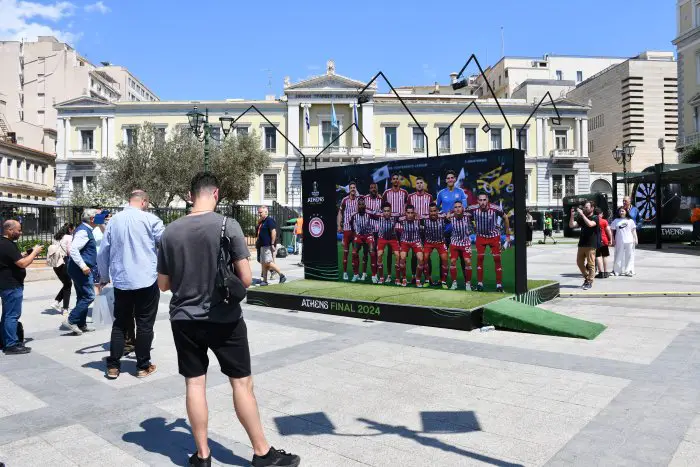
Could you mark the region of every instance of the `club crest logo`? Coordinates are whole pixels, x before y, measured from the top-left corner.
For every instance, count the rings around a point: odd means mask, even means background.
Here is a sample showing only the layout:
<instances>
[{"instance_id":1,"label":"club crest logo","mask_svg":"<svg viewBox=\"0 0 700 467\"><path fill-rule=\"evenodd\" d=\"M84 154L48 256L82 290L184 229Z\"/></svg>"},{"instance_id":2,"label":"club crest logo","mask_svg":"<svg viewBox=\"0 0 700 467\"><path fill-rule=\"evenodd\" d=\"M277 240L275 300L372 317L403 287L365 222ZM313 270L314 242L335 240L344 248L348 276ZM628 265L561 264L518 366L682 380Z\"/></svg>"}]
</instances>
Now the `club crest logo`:
<instances>
[{"instance_id":1,"label":"club crest logo","mask_svg":"<svg viewBox=\"0 0 700 467\"><path fill-rule=\"evenodd\" d=\"M325 229L325 226L323 220L317 217L315 217L310 220L309 225L309 231L312 237L318 238L321 237Z\"/></svg>"}]
</instances>

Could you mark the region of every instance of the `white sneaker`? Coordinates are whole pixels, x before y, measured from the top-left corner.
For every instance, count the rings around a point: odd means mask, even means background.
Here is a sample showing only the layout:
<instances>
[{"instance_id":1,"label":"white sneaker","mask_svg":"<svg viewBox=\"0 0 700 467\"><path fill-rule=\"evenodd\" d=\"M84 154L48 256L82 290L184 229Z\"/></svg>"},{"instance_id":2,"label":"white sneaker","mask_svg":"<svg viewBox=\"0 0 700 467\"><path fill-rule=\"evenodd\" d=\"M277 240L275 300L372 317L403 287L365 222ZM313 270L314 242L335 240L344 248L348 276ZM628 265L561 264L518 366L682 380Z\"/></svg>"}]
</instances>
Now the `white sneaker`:
<instances>
[{"instance_id":1,"label":"white sneaker","mask_svg":"<svg viewBox=\"0 0 700 467\"><path fill-rule=\"evenodd\" d=\"M352 282L357 282L359 280L359 276L357 275L353 275L353 277L351 281Z\"/></svg>"},{"instance_id":2,"label":"white sneaker","mask_svg":"<svg viewBox=\"0 0 700 467\"><path fill-rule=\"evenodd\" d=\"M465 290L468 291L472 291L471 283L466 283L465 286Z\"/></svg>"},{"instance_id":3,"label":"white sneaker","mask_svg":"<svg viewBox=\"0 0 700 467\"><path fill-rule=\"evenodd\" d=\"M344 272L343 275L343 280L348 281L349 279L348 273L346 272Z\"/></svg>"},{"instance_id":4,"label":"white sneaker","mask_svg":"<svg viewBox=\"0 0 700 467\"><path fill-rule=\"evenodd\" d=\"M82 335L83 331L77 326L78 325L72 324L67 319L62 323L63 327L64 327L70 330L76 335Z\"/></svg>"},{"instance_id":5,"label":"white sneaker","mask_svg":"<svg viewBox=\"0 0 700 467\"><path fill-rule=\"evenodd\" d=\"M377 284L378 282L378 278L375 274L371 279L373 284Z\"/></svg>"},{"instance_id":6,"label":"white sneaker","mask_svg":"<svg viewBox=\"0 0 700 467\"><path fill-rule=\"evenodd\" d=\"M51 308L57 311L62 311L61 303L57 302L54 302L51 306Z\"/></svg>"},{"instance_id":7,"label":"white sneaker","mask_svg":"<svg viewBox=\"0 0 700 467\"><path fill-rule=\"evenodd\" d=\"M367 277L366 271L365 273L363 273L360 279L362 281L366 281Z\"/></svg>"},{"instance_id":8,"label":"white sneaker","mask_svg":"<svg viewBox=\"0 0 700 467\"><path fill-rule=\"evenodd\" d=\"M456 290L458 289L458 285L456 281L453 281L451 286L450 289L451 290Z\"/></svg>"}]
</instances>

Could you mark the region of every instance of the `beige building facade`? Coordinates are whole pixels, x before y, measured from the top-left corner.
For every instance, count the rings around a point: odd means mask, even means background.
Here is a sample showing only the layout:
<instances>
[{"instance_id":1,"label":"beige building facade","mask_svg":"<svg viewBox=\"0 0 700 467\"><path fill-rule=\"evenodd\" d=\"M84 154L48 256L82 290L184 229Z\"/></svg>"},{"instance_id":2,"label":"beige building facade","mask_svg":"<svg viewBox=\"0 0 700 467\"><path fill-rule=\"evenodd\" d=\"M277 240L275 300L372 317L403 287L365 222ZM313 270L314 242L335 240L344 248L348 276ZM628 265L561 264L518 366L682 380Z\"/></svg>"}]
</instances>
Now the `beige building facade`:
<instances>
[{"instance_id":1,"label":"beige building facade","mask_svg":"<svg viewBox=\"0 0 700 467\"><path fill-rule=\"evenodd\" d=\"M677 56L678 98L677 106L678 110L679 136L677 142L677 147L679 151L686 147L700 144L700 0L678 0L676 5L677 15L677 38L672 42L676 46Z\"/></svg>"},{"instance_id":2,"label":"beige building facade","mask_svg":"<svg viewBox=\"0 0 700 467\"><path fill-rule=\"evenodd\" d=\"M2 140L0 140L0 201L19 203L52 205L56 204L54 185L54 177L55 155L36 150Z\"/></svg>"},{"instance_id":3,"label":"beige building facade","mask_svg":"<svg viewBox=\"0 0 700 467\"><path fill-rule=\"evenodd\" d=\"M18 144L49 153L54 153L57 137L56 128L57 116L54 104L80 96L89 96L111 102L127 100L143 100L129 97L133 95L128 87L129 79L142 89L148 89L123 68L114 66L96 67L70 46L51 36L40 36L36 42L10 41L0 41L0 136L12 135ZM147 95L157 98L149 89Z\"/></svg>"},{"instance_id":4,"label":"beige building facade","mask_svg":"<svg viewBox=\"0 0 700 467\"><path fill-rule=\"evenodd\" d=\"M544 106L527 124L520 140L515 136L535 107L523 99L504 99L500 101L511 125L509 129L494 100L454 93L450 85L404 87L399 90L403 99L416 117L417 125L393 94L378 93L375 86L367 90L368 101L358 106L357 93L366 83L337 74L331 60L325 74L296 83L285 80L282 97L259 101L246 100L158 102L105 102L94 98L82 97L58 104L57 189L59 201L68 203L74 191L84 189L99 176L101 159L116 156L119 143L130 144L140 125L146 122L165 128L166 134L188 125L186 114L196 104L200 110L208 109L211 122L226 114L236 117L253 103L293 144L287 144L271 125L255 112L249 112L238 121L230 138L241 132L255 132L260 138L262 147L271 153L271 164L251 187L247 204L269 204L274 202L301 207L301 174L305 162L293 146L297 146L306 157L306 168L380 161L507 148L521 146L526 150L527 204L534 209L547 210L561 208L561 197L569 194L588 193L591 185L587 138L588 106L564 100L556 103L563 119L555 125L552 119L555 114L551 105ZM473 106L438 138L462 110L475 101L483 113L484 119ZM338 123L337 129L330 124L334 109ZM345 130L349 130L339 140L332 141ZM427 133L427 142L419 126ZM352 125L356 121L360 132Z\"/></svg>"},{"instance_id":5,"label":"beige building facade","mask_svg":"<svg viewBox=\"0 0 700 467\"><path fill-rule=\"evenodd\" d=\"M663 140L665 148L665 163L677 163L678 159L675 149L678 136L678 99L677 66L673 52L659 52L647 51L635 57L613 66L584 81L568 93L569 99L590 105L588 132L588 140L591 171L596 172L622 172L622 166L615 162L611 152L616 146L631 145L635 147L635 153L627 167L629 171L640 171L662 161L659 140Z\"/></svg>"}]
</instances>

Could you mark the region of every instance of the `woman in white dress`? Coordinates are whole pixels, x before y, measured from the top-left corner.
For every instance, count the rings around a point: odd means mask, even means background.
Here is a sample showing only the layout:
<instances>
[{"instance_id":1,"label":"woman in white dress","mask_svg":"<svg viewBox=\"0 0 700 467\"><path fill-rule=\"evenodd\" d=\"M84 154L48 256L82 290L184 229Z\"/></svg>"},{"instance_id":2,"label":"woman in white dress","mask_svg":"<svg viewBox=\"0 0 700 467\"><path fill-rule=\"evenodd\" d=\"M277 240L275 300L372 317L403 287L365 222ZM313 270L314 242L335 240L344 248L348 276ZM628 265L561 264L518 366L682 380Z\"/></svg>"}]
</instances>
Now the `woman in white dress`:
<instances>
[{"instance_id":1,"label":"woman in white dress","mask_svg":"<svg viewBox=\"0 0 700 467\"><path fill-rule=\"evenodd\" d=\"M618 212L619 216L610 226L613 233L613 245L615 248L615 254L613 275L618 276L633 276L634 254L635 247L638 243L638 239L635 224L624 207L621 207Z\"/></svg>"}]
</instances>

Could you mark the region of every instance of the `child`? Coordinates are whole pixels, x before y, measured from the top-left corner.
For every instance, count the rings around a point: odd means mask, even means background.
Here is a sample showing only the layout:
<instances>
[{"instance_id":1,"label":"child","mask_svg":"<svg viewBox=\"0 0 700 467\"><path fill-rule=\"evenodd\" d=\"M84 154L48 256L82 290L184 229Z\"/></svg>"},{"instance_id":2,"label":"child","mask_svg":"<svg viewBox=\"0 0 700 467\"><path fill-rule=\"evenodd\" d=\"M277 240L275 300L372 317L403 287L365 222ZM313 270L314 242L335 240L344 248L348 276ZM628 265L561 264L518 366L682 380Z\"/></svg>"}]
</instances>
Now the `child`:
<instances>
[{"instance_id":1,"label":"child","mask_svg":"<svg viewBox=\"0 0 700 467\"><path fill-rule=\"evenodd\" d=\"M629 216L628 210L622 207L619 210L619 218L615 219L611 226L613 233L615 252L615 257L613 275L618 276L633 276L634 252L635 245L638 243L638 239L635 224Z\"/></svg>"}]
</instances>

